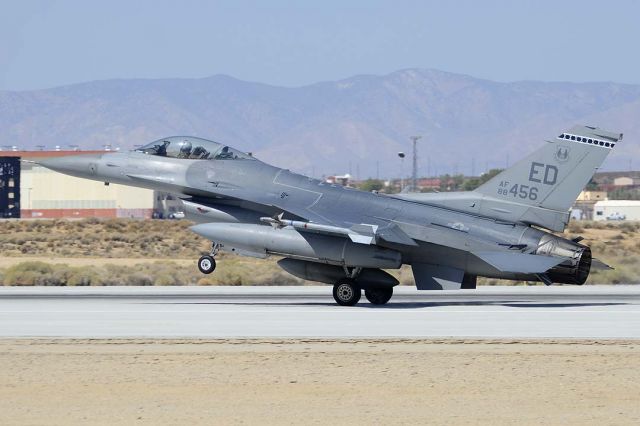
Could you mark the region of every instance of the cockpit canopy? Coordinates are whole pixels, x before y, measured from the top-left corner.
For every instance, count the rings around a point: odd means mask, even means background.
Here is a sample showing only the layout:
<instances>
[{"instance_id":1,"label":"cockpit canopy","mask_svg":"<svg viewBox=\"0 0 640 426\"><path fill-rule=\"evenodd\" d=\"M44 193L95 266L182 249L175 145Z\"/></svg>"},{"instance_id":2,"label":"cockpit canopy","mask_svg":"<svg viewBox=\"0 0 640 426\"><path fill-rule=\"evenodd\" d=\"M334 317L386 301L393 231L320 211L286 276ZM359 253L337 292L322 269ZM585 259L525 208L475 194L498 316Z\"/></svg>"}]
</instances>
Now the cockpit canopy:
<instances>
[{"instance_id":1,"label":"cockpit canopy","mask_svg":"<svg viewBox=\"0 0 640 426\"><path fill-rule=\"evenodd\" d=\"M256 160L252 156L225 145L216 142L195 137L179 137L173 137L163 138L136 149L135 151L151 155L175 158L192 159L227 160Z\"/></svg>"}]
</instances>

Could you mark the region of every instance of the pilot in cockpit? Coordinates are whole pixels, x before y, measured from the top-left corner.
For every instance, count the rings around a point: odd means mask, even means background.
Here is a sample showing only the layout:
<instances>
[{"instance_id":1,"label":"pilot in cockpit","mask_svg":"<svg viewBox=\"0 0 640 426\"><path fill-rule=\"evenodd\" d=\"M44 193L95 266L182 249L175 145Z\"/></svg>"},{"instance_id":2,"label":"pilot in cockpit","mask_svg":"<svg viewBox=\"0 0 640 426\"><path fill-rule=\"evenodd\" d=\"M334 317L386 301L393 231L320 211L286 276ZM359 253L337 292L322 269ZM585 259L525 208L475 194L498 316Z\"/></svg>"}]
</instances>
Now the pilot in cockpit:
<instances>
[{"instance_id":1,"label":"pilot in cockpit","mask_svg":"<svg viewBox=\"0 0 640 426\"><path fill-rule=\"evenodd\" d=\"M201 146L197 146L192 150L190 159L204 159L208 158L209 153L206 149Z\"/></svg>"},{"instance_id":2,"label":"pilot in cockpit","mask_svg":"<svg viewBox=\"0 0 640 426\"><path fill-rule=\"evenodd\" d=\"M231 159L233 158L233 154L230 150L228 146L224 146L221 150L216 156L216 159Z\"/></svg>"},{"instance_id":3,"label":"pilot in cockpit","mask_svg":"<svg viewBox=\"0 0 640 426\"><path fill-rule=\"evenodd\" d=\"M180 151L178 155L178 158L189 158L191 154L192 150L192 146L191 142L187 141L184 141L180 147Z\"/></svg>"},{"instance_id":4,"label":"pilot in cockpit","mask_svg":"<svg viewBox=\"0 0 640 426\"><path fill-rule=\"evenodd\" d=\"M156 155L161 156L167 156L167 149L170 143L170 142L165 140L165 141L162 142L162 145L156 145L157 149L156 151Z\"/></svg>"}]
</instances>

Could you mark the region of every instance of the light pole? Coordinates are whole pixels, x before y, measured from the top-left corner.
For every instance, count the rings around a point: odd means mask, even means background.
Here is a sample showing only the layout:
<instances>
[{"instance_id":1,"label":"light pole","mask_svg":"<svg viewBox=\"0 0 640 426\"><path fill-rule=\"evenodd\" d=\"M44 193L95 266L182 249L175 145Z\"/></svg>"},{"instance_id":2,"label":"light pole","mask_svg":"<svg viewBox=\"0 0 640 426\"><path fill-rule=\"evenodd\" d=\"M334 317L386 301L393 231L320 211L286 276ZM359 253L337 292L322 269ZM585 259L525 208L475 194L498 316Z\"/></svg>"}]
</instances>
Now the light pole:
<instances>
[{"instance_id":1,"label":"light pole","mask_svg":"<svg viewBox=\"0 0 640 426\"><path fill-rule=\"evenodd\" d=\"M412 140L413 146L413 157L412 178L412 191L417 191L417 142L422 136L417 135L419 136L411 136L410 139Z\"/></svg>"},{"instance_id":2,"label":"light pole","mask_svg":"<svg viewBox=\"0 0 640 426\"><path fill-rule=\"evenodd\" d=\"M398 152L398 154L397 154L401 161L401 173L400 192L402 192L404 188L404 163L405 153L403 152Z\"/></svg>"}]
</instances>

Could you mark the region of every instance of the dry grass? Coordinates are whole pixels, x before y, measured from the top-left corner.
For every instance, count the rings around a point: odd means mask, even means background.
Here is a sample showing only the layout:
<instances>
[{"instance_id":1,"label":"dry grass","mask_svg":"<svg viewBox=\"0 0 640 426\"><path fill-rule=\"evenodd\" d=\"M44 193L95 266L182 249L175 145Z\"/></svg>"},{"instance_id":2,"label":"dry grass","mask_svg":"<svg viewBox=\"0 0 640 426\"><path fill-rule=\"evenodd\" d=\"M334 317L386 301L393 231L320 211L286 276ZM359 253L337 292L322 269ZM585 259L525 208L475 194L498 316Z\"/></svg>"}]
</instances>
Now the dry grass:
<instances>
[{"instance_id":1,"label":"dry grass","mask_svg":"<svg viewBox=\"0 0 640 426\"><path fill-rule=\"evenodd\" d=\"M188 221L114 219L105 220L86 219L84 220L10 220L0 221L0 256L94 257L109 258L192 258L202 252L207 252L210 244L207 240L187 230L192 223Z\"/></svg>"},{"instance_id":2,"label":"dry grass","mask_svg":"<svg viewBox=\"0 0 640 426\"><path fill-rule=\"evenodd\" d=\"M0 270L0 280L4 285L25 286L41 285L46 286L101 286L124 285L238 285L303 285L303 281L288 274L279 268L274 261L257 262L251 259L236 257L229 257L219 263L219 267L213 275L203 275L197 270L195 261L187 262L159 261L121 264L113 263L104 263L97 265L74 266L64 263L47 263L39 261L24 261Z\"/></svg>"},{"instance_id":3,"label":"dry grass","mask_svg":"<svg viewBox=\"0 0 640 426\"><path fill-rule=\"evenodd\" d=\"M302 281L283 272L276 264L277 258L261 260L222 254L219 258L223 266L210 276L200 275L195 266L195 260L200 254L208 253L210 242L189 231L190 221L112 219L108 220L86 219L82 220L54 220L0 221L0 281L6 285L112 285L119 284L142 285L177 285L188 284L211 285L266 285L301 284ZM594 256L615 267L613 271L592 271L587 283L640 283L640 222L572 222L564 236L570 238L579 235L585 237L584 244L591 246ZM397 271L391 271L404 285L414 285L410 268L404 267ZM479 279L481 285L507 285L518 283L492 279ZM35 264L27 261L41 262Z\"/></svg>"},{"instance_id":4,"label":"dry grass","mask_svg":"<svg viewBox=\"0 0 640 426\"><path fill-rule=\"evenodd\" d=\"M565 236L571 238L577 236L581 236L585 238L581 243L591 247L594 257L614 267L616 269L606 271L592 270L588 280L586 284L597 284L608 283L612 284L625 283L640 283L640 222L599 222L585 221L583 222L572 222L565 233Z\"/></svg>"}]
</instances>

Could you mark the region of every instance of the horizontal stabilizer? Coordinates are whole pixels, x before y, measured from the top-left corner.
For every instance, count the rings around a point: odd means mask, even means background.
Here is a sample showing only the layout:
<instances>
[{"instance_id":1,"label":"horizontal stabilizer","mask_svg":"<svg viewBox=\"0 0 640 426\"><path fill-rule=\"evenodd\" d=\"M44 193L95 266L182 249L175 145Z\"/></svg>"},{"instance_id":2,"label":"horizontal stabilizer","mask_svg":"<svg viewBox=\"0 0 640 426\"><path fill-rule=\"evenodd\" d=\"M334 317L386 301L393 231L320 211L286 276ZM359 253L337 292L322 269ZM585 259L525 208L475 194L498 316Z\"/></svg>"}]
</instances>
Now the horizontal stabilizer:
<instances>
[{"instance_id":1,"label":"horizontal stabilizer","mask_svg":"<svg viewBox=\"0 0 640 426\"><path fill-rule=\"evenodd\" d=\"M591 269L594 270L614 270L614 268L598 259L594 258L593 257L591 264Z\"/></svg>"},{"instance_id":2,"label":"horizontal stabilizer","mask_svg":"<svg viewBox=\"0 0 640 426\"><path fill-rule=\"evenodd\" d=\"M504 272L530 274L536 274L543 273L566 260L558 257L535 255L531 254L502 252L490 251L492 252L473 252L473 254L500 271Z\"/></svg>"}]
</instances>

